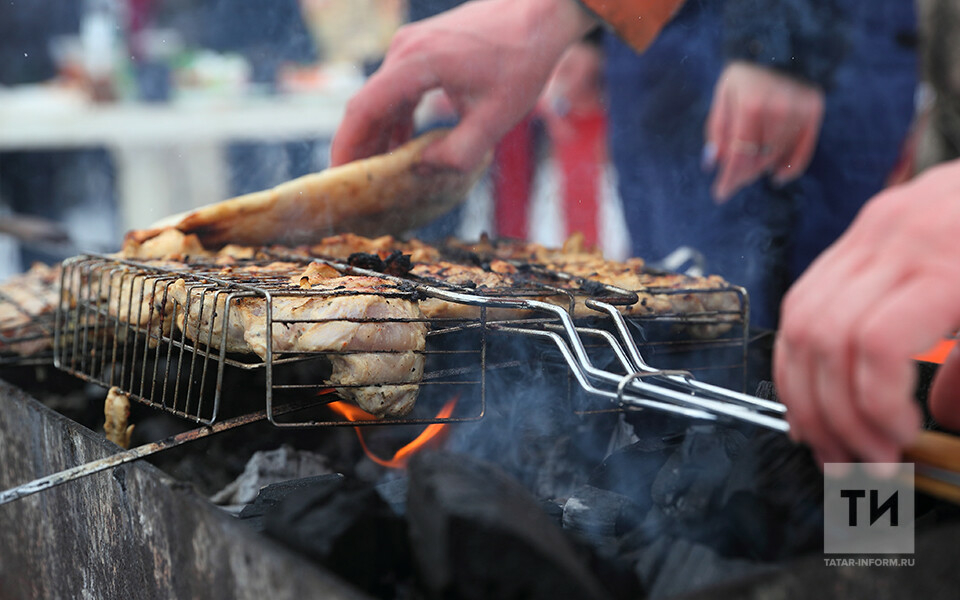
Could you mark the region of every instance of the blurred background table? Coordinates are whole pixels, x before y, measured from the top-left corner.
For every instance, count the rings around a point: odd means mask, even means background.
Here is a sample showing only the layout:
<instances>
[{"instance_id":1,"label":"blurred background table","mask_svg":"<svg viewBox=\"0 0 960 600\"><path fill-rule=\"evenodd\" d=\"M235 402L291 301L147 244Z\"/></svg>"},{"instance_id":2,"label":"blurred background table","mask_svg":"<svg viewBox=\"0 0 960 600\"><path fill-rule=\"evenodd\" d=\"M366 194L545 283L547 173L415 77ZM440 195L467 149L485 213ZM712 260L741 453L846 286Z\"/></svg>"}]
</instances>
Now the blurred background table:
<instances>
[{"instance_id":1,"label":"blurred background table","mask_svg":"<svg viewBox=\"0 0 960 600\"><path fill-rule=\"evenodd\" d=\"M0 92L0 150L41 150L104 147L112 153L116 169L120 219L123 230L145 227L165 216L227 198L229 194L225 149L231 142L281 142L302 139L330 139L335 131L352 90L333 91L320 94L236 98L222 101L212 98L160 104L140 103L94 104L73 96L68 92L37 86L33 89L18 88L14 91Z\"/></svg>"}]
</instances>

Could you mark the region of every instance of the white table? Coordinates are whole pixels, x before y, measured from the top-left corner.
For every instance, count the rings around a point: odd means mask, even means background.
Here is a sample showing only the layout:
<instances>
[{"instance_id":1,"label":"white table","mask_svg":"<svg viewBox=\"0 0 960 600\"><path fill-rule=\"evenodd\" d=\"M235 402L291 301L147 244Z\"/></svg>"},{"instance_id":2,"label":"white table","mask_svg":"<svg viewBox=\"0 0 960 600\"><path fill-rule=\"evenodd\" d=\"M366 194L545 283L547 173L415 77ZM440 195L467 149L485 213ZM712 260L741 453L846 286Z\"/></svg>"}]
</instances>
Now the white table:
<instances>
[{"instance_id":1,"label":"white table","mask_svg":"<svg viewBox=\"0 0 960 600\"><path fill-rule=\"evenodd\" d=\"M44 150L92 147L105 147L112 153L117 168L120 220L124 230L145 227L165 216L226 198L228 194L226 164L224 158L225 143L237 141L281 142L299 139L330 139L341 119L352 89L320 95L213 100L159 104L114 104L94 105L47 88L37 87L0 93L0 150Z\"/></svg>"}]
</instances>

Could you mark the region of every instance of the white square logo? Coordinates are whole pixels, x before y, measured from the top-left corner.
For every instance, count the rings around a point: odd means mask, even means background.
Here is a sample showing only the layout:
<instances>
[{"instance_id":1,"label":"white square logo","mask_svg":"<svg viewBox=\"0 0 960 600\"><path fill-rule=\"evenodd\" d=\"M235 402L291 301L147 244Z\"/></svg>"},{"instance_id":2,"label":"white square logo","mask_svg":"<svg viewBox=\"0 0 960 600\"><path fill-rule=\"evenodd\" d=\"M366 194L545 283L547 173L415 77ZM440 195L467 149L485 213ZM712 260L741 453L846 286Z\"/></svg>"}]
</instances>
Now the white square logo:
<instances>
[{"instance_id":1,"label":"white square logo","mask_svg":"<svg viewBox=\"0 0 960 600\"><path fill-rule=\"evenodd\" d=\"M891 478L875 478L860 463L826 463L824 469L824 554L912 554L914 550L914 465L910 463L884 464L885 471L895 473Z\"/></svg>"}]
</instances>

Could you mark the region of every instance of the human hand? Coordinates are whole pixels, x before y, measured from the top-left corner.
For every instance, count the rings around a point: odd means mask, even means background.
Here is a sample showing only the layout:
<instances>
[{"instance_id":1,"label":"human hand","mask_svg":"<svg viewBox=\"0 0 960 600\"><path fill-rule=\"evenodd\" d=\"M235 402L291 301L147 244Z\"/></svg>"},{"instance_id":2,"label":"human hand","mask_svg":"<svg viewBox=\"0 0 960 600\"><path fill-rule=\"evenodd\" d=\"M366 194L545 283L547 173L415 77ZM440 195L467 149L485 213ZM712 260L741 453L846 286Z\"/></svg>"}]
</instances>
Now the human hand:
<instances>
[{"instance_id":1,"label":"human hand","mask_svg":"<svg viewBox=\"0 0 960 600\"><path fill-rule=\"evenodd\" d=\"M912 399L916 375L912 356L928 348L960 324L960 235L956 232L960 217L960 160L932 170L913 181L884 192L866 204L848 231L815 262L786 295L774 357L774 374L780 397L787 406L792 438L810 443L821 462L846 462L855 457L871 462L899 462L901 450L919 433L920 414ZM930 406L938 420L951 427L960 427L960 353L954 352L940 370L931 392Z\"/></svg>"},{"instance_id":2,"label":"human hand","mask_svg":"<svg viewBox=\"0 0 960 600\"><path fill-rule=\"evenodd\" d=\"M575 129L568 118L569 115L586 115L595 114L604 110L602 81L603 61L602 50L598 47L581 41L568 48L558 62L537 104L537 113L545 122L554 140L569 139L575 135Z\"/></svg>"},{"instance_id":3,"label":"human hand","mask_svg":"<svg viewBox=\"0 0 960 600\"><path fill-rule=\"evenodd\" d=\"M350 101L331 149L331 161L334 166L387 151L409 139L413 129L413 113L424 92L440 87L451 100L460 117L460 122L445 138L425 150L422 163L467 171L477 165L507 131L530 111L564 49L595 25L593 18L572 0L486 0L482 2L471 2L433 18L403 27L395 36L382 66Z\"/></svg>"},{"instance_id":4,"label":"human hand","mask_svg":"<svg viewBox=\"0 0 960 600\"><path fill-rule=\"evenodd\" d=\"M766 173L771 173L775 182L783 184L800 176L807 167L815 149L824 111L824 95L818 88L770 69L743 62L732 62L726 67L718 80L706 126L706 144L704 148L704 167L710 169L720 166L711 192L716 202L721 203Z\"/></svg>"}]
</instances>

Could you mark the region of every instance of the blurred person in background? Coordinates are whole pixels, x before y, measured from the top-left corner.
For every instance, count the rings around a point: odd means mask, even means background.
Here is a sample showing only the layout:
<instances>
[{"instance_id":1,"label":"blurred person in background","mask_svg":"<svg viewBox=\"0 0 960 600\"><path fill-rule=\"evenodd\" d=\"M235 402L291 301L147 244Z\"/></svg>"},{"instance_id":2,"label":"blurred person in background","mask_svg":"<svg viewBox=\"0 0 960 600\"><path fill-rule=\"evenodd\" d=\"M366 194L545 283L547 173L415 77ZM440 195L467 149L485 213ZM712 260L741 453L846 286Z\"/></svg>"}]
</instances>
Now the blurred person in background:
<instances>
[{"instance_id":1,"label":"blurred person in background","mask_svg":"<svg viewBox=\"0 0 960 600\"><path fill-rule=\"evenodd\" d=\"M606 144L607 122L604 100L603 77L604 57L601 49L602 37L598 30L585 39L571 46L560 60L546 87L535 111L545 124L553 157L558 166L559 192L564 220L565 237L577 232L582 234L584 243L589 247L596 247L600 240L600 218L603 171L607 162Z\"/></svg>"},{"instance_id":2,"label":"blurred person in background","mask_svg":"<svg viewBox=\"0 0 960 600\"><path fill-rule=\"evenodd\" d=\"M688 2L641 57L612 35L607 43L611 146L635 255L657 260L680 246L693 246L706 257L706 269L748 289L753 326L776 328L780 301L790 283L846 228L863 202L882 189L909 128L916 86L915 17L911 0L837 1L777 0L728 0L721 2Z\"/></svg>"},{"instance_id":3,"label":"blurred person in background","mask_svg":"<svg viewBox=\"0 0 960 600\"><path fill-rule=\"evenodd\" d=\"M0 84L7 86L50 81L57 73L55 61L51 53L50 42L55 36L78 33L80 24L80 3L73 0L42 0L27 2L0 2Z\"/></svg>"},{"instance_id":4,"label":"blurred person in background","mask_svg":"<svg viewBox=\"0 0 960 600\"><path fill-rule=\"evenodd\" d=\"M405 0L300 0L307 24L316 41L326 67L333 68L362 66L365 70L379 63L393 35L405 19L408 11ZM452 4L447 0L446 5Z\"/></svg>"},{"instance_id":5,"label":"blurred person in background","mask_svg":"<svg viewBox=\"0 0 960 600\"><path fill-rule=\"evenodd\" d=\"M328 79L360 77L367 65L378 63L390 38L400 24L402 0L233 0L202 0L203 9L200 14L203 25L199 33L199 45L216 51L239 53L252 66L251 82L268 93L276 93L283 70L289 65L321 64ZM238 195L269 188L290 179L326 168L329 140L310 139L278 144L233 143L228 150L231 167L231 195Z\"/></svg>"},{"instance_id":6,"label":"blurred person in background","mask_svg":"<svg viewBox=\"0 0 960 600\"><path fill-rule=\"evenodd\" d=\"M914 51L906 45L914 19L911 4L904 0L885 0L863 7L854 2L728 0L686 3L656 41L651 41L656 28L681 2L612 5L584 2L610 19L627 44L608 36L607 51L611 149L635 254L657 260L682 244L698 247L708 257L707 269L747 288L751 296L752 324L775 327L778 303L790 280L840 232L863 202L882 187L911 118L915 76ZM353 101L332 149L334 164L384 150L391 131L403 125L424 90L442 86L463 117L456 132L427 152L428 161L465 169L528 112L569 40L570 30L590 29L593 17L574 3L532 1L501 7L495 1L471 5L406 30L396 38L382 70ZM547 5L553 13L548 21L531 26L523 18ZM512 10L511 29L493 19L502 10ZM524 38L511 49L507 31ZM795 182L810 163L807 178ZM631 23L642 12L642 26Z\"/></svg>"},{"instance_id":7,"label":"blurred person in background","mask_svg":"<svg viewBox=\"0 0 960 600\"><path fill-rule=\"evenodd\" d=\"M20 269L26 269L33 261L54 262L75 252L76 248L64 244L66 233L82 245L101 249L116 238L115 210L112 163L104 150L67 150L59 151L0 152L0 200L7 208L10 216L1 217L10 227L3 230L17 235L22 241L18 249ZM50 82L59 74L51 48L51 42L59 36L79 33L82 4L74 0L32 0L0 3L0 86L17 86ZM36 217L47 224L40 227L24 227L16 220L17 216Z\"/></svg>"},{"instance_id":8,"label":"blurred person in background","mask_svg":"<svg viewBox=\"0 0 960 600\"><path fill-rule=\"evenodd\" d=\"M952 0L918 0L923 62L925 112L920 117L918 125L914 160L910 162L911 171L915 172L960 156L960 36L960 4Z\"/></svg>"}]
</instances>

